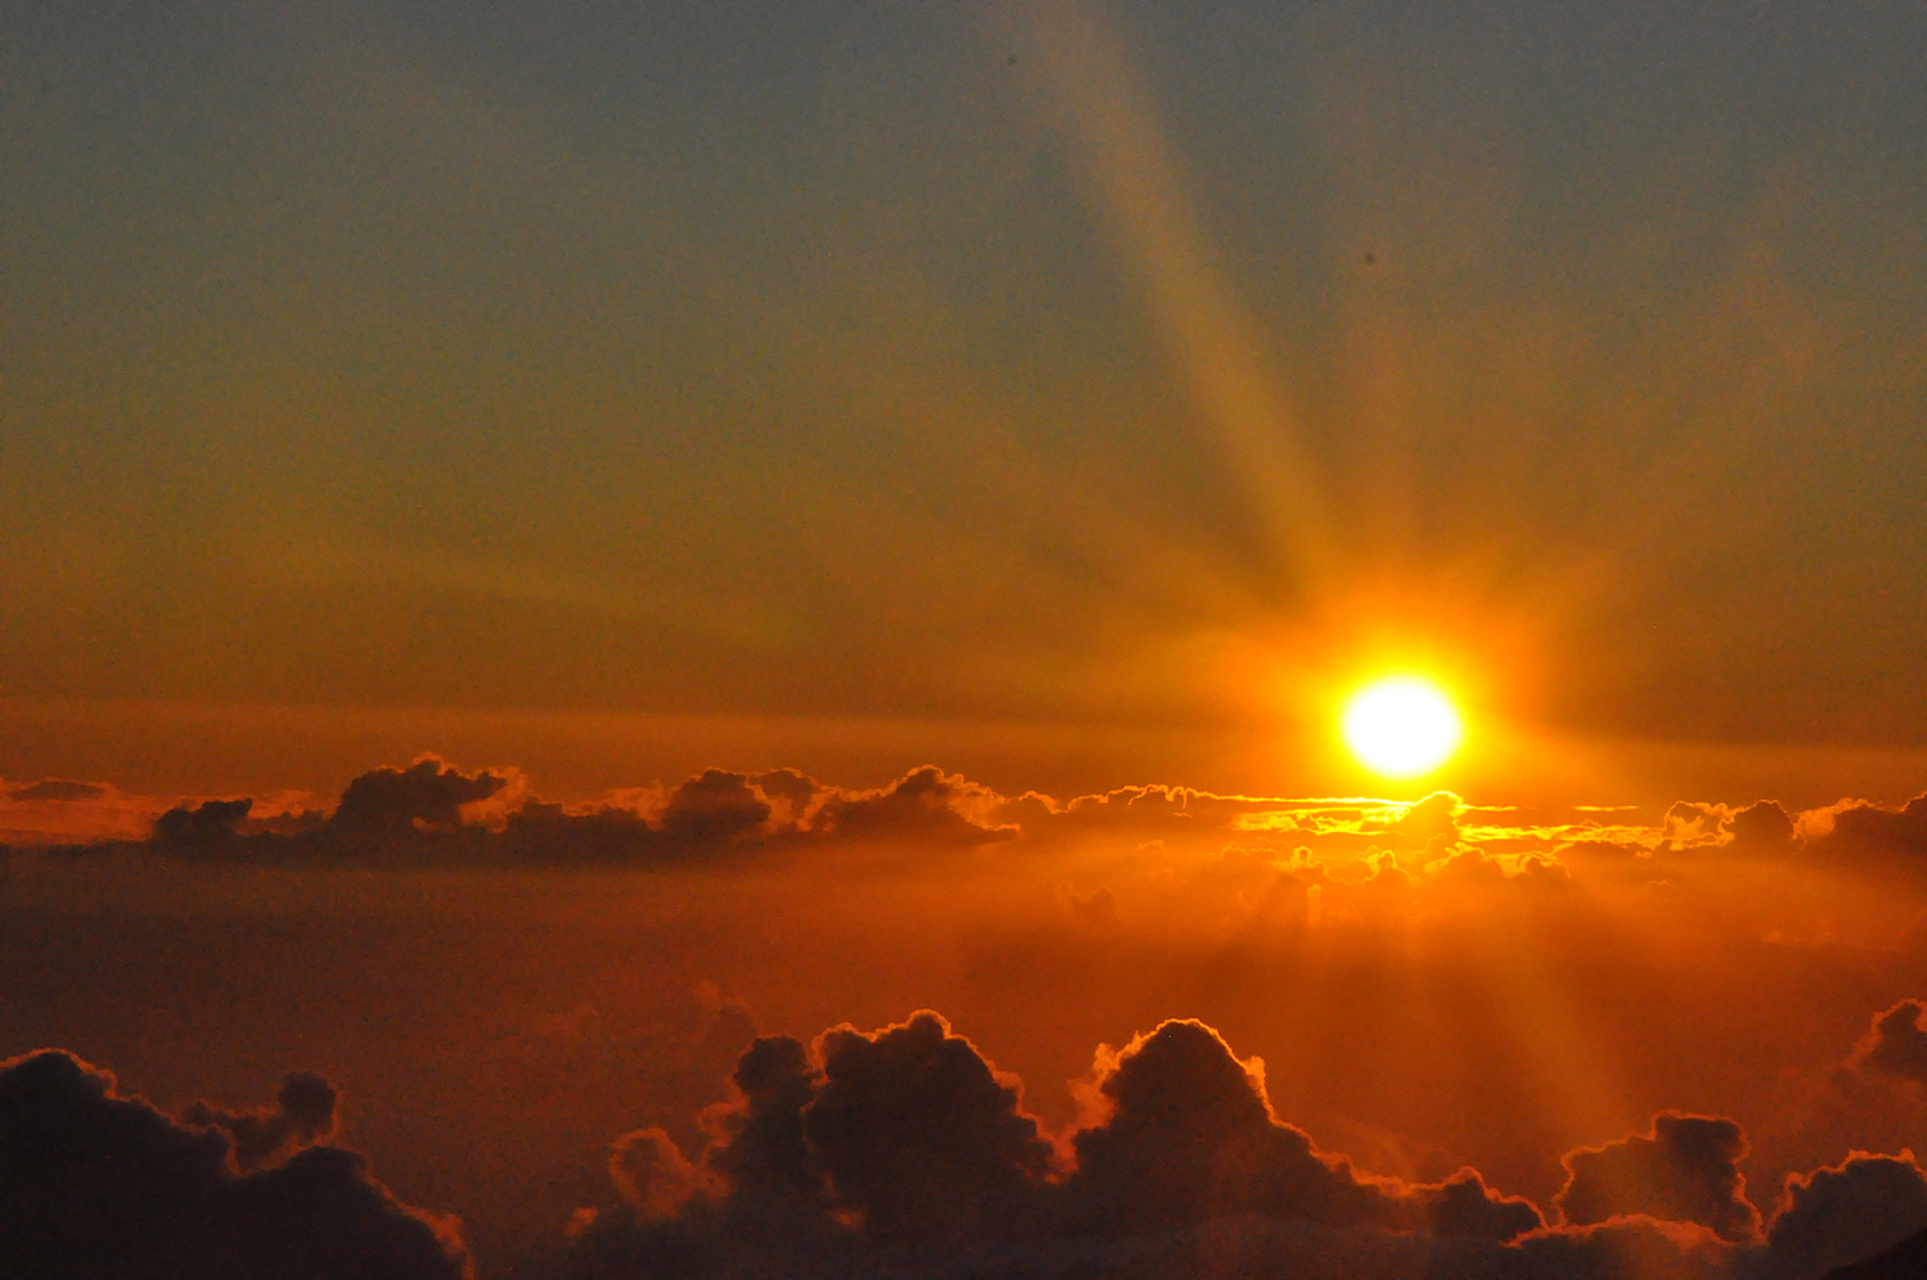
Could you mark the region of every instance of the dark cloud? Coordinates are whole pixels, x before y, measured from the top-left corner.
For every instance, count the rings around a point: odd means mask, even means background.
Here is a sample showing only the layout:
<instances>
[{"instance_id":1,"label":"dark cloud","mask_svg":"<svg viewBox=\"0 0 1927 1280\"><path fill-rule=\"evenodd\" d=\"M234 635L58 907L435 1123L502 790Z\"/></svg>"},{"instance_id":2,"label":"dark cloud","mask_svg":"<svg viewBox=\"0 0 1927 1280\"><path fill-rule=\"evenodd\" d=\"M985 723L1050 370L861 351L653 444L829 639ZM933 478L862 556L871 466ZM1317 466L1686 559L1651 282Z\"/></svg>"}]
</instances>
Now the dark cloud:
<instances>
[{"instance_id":1,"label":"dark cloud","mask_svg":"<svg viewBox=\"0 0 1927 1280\"><path fill-rule=\"evenodd\" d=\"M1383 1215L1382 1194L1359 1183L1346 1165L1321 1158L1304 1132L1274 1121L1261 1082L1212 1029L1199 1022L1173 1020L1137 1040L1101 1068L1096 1090L1112 1109L1105 1123L1075 1135L1077 1174L1067 1189L1073 1216L1088 1228L1108 1231L1173 1229L1240 1214L1299 1217L1333 1226L1372 1222Z\"/></svg>"},{"instance_id":2,"label":"dark cloud","mask_svg":"<svg viewBox=\"0 0 1927 1280\"><path fill-rule=\"evenodd\" d=\"M1863 1068L1927 1084L1927 1032L1921 1025L1923 1014L1927 1014L1927 1005L1920 1000L1908 999L1875 1016L1869 1034L1856 1049L1854 1062Z\"/></svg>"},{"instance_id":3,"label":"dark cloud","mask_svg":"<svg viewBox=\"0 0 1927 1280\"><path fill-rule=\"evenodd\" d=\"M1927 1230L1915 1234L1875 1256L1828 1273L1825 1280L1918 1280L1927 1274Z\"/></svg>"},{"instance_id":4,"label":"dark cloud","mask_svg":"<svg viewBox=\"0 0 1927 1280\"><path fill-rule=\"evenodd\" d=\"M802 1112L813 1100L820 1075L802 1044L789 1036L759 1037L741 1058L731 1079L739 1094L738 1102L711 1109L704 1119L717 1143L707 1162L738 1196L762 1200L815 1201L824 1191L824 1165L805 1137Z\"/></svg>"},{"instance_id":5,"label":"dark cloud","mask_svg":"<svg viewBox=\"0 0 1927 1280\"><path fill-rule=\"evenodd\" d=\"M424 756L405 769L386 767L371 770L351 780L327 826L330 834L338 838L353 837L386 840L404 838L418 828L449 829L462 825L462 806L489 799L507 785L507 778L485 771L470 776L435 756Z\"/></svg>"},{"instance_id":6,"label":"dark cloud","mask_svg":"<svg viewBox=\"0 0 1927 1280\"><path fill-rule=\"evenodd\" d=\"M237 1113L221 1110L204 1101L196 1101L183 1110L181 1117L187 1124L224 1131L232 1141L235 1163L245 1171L263 1166L288 1151L310 1146L333 1134L338 1096L332 1084L324 1077L310 1073L293 1073L284 1078L273 1109Z\"/></svg>"},{"instance_id":7,"label":"dark cloud","mask_svg":"<svg viewBox=\"0 0 1927 1280\"><path fill-rule=\"evenodd\" d=\"M48 801L63 802L74 802L98 800L108 795L108 788L101 785L65 779L45 779L35 783L9 790L7 794L9 799L22 802Z\"/></svg>"},{"instance_id":8,"label":"dark cloud","mask_svg":"<svg viewBox=\"0 0 1927 1280\"><path fill-rule=\"evenodd\" d=\"M994 824L973 815L973 809L989 814L1001 798L958 775L947 775L933 765L915 769L889 787L875 792L837 793L819 807L813 830L825 835L872 840L915 840L921 844L981 845L1014 838L1019 831L1014 825Z\"/></svg>"},{"instance_id":9,"label":"dark cloud","mask_svg":"<svg viewBox=\"0 0 1927 1280\"><path fill-rule=\"evenodd\" d=\"M814 798L825 791L824 786L812 778L795 770L785 768L768 771L755 776L749 780L768 800L787 803L791 816L799 820L806 815Z\"/></svg>"},{"instance_id":10,"label":"dark cloud","mask_svg":"<svg viewBox=\"0 0 1927 1280\"><path fill-rule=\"evenodd\" d=\"M823 1080L803 1117L804 1136L829 1173L836 1203L861 1214L865 1233L876 1239L924 1241L994 1233L1030 1219L1036 1209L1036 1180L1050 1168L1052 1150L1034 1118L1022 1112L1019 1083L1001 1076L968 1040L954 1034L941 1015L923 1010L902 1023L868 1035L847 1026L824 1033L817 1044Z\"/></svg>"},{"instance_id":11,"label":"dark cloud","mask_svg":"<svg viewBox=\"0 0 1927 1280\"><path fill-rule=\"evenodd\" d=\"M249 798L228 801L210 800L193 807L179 807L165 811L155 822L152 839L155 843L175 851L204 853L232 851L237 845L237 827L250 813L254 803Z\"/></svg>"},{"instance_id":12,"label":"dark cloud","mask_svg":"<svg viewBox=\"0 0 1927 1280\"><path fill-rule=\"evenodd\" d=\"M1649 1133L1567 1156L1566 1224L1550 1226L1528 1200L1500 1195L1469 1167L1438 1184L1365 1177L1272 1114L1258 1061L1241 1062L1217 1032L1198 1021L1168 1021L1120 1051L1100 1050L1090 1096L1096 1111L1054 1154L1046 1133L1022 1110L1019 1086L932 1012L871 1033L840 1026L806 1046L790 1036L760 1037L737 1062L734 1098L705 1114L709 1148L692 1160L659 1128L618 1139L610 1165L620 1203L577 1220L568 1274L601 1280L694 1276L1116 1278L1184 1275L1321 1280L1817 1280L1830 1267L1870 1255L1927 1224L1927 1179L1909 1156L1864 1156L1788 1181L1780 1212L1764 1240L1737 1169L1747 1147L1739 1125L1723 1118L1661 1113Z\"/></svg>"},{"instance_id":13,"label":"dark cloud","mask_svg":"<svg viewBox=\"0 0 1927 1280\"><path fill-rule=\"evenodd\" d=\"M1466 1168L1438 1187L1420 1187L1411 1194L1424 1208L1424 1226L1437 1235L1477 1237L1497 1241L1508 1241L1545 1227L1544 1218L1534 1204L1520 1197L1506 1197L1487 1187L1477 1170Z\"/></svg>"},{"instance_id":14,"label":"dark cloud","mask_svg":"<svg viewBox=\"0 0 1927 1280\"><path fill-rule=\"evenodd\" d=\"M471 1273L455 1223L400 1204L370 1176L362 1157L338 1148L307 1147L276 1169L237 1173L227 1126L177 1123L140 1098L119 1096L112 1077L60 1051L44 1051L0 1065L0 1239L7 1275L15 1280L451 1280ZM318 1135L324 1110L331 1120L334 1093L315 1077L290 1077L275 1114ZM207 1107L209 1120L227 1115Z\"/></svg>"},{"instance_id":15,"label":"dark cloud","mask_svg":"<svg viewBox=\"0 0 1927 1280\"><path fill-rule=\"evenodd\" d=\"M1804 845L1793 818L1783 806L1773 800L1761 800L1731 814L1720 823L1721 830L1728 838L1728 848L1735 853L1759 856L1773 856L1791 854Z\"/></svg>"},{"instance_id":16,"label":"dark cloud","mask_svg":"<svg viewBox=\"0 0 1927 1280\"><path fill-rule=\"evenodd\" d=\"M561 805L530 801L508 815L499 844L515 860L567 864L636 864L711 855L748 842L772 816L772 807L746 775L711 768L674 789L651 816L635 808L607 804L572 813Z\"/></svg>"},{"instance_id":17,"label":"dark cloud","mask_svg":"<svg viewBox=\"0 0 1927 1280\"><path fill-rule=\"evenodd\" d=\"M1921 795L1894 809L1862 801L1844 801L1830 809L1832 825L1827 833L1811 841L1809 847L1817 855L1834 858L1873 857L1927 857L1927 795Z\"/></svg>"},{"instance_id":18,"label":"dark cloud","mask_svg":"<svg viewBox=\"0 0 1927 1280\"><path fill-rule=\"evenodd\" d=\"M1749 1240L1757 1236L1760 1224L1758 1210L1746 1199L1744 1178L1737 1166L1749 1150L1742 1129L1731 1119L1666 1112L1655 1116L1649 1134L1570 1152L1562 1160L1569 1177L1554 1201L1569 1224L1592 1224L1632 1214L1705 1225L1729 1241Z\"/></svg>"},{"instance_id":19,"label":"dark cloud","mask_svg":"<svg viewBox=\"0 0 1927 1280\"><path fill-rule=\"evenodd\" d=\"M1927 1176L1909 1153L1898 1156L1856 1154L1836 1166L1788 1177L1779 1209L1767 1234L1774 1266L1779 1275L1813 1277L1887 1249L1927 1226Z\"/></svg>"},{"instance_id":20,"label":"dark cloud","mask_svg":"<svg viewBox=\"0 0 1927 1280\"><path fill-rule=\"evenodd\" d=\"M773 850L858 841L965 847L1010 840L1018 830L987 818L1001 799L981 786L931 767L918 768L884 789L858 792L829 787L791 769L753 775L713 768L662 791L620 793L611 801L577 808L525 797L502 772L466 772L435 756L425 756L406 768L380 767L351 780L333 813L322 819L305 813L275 820L250 820L251 800L212 800L167 811L155 822L150 843L171 854L314 862L424 861L441 863L642 866L742 851Z\"/></svg>"}]
</instances>

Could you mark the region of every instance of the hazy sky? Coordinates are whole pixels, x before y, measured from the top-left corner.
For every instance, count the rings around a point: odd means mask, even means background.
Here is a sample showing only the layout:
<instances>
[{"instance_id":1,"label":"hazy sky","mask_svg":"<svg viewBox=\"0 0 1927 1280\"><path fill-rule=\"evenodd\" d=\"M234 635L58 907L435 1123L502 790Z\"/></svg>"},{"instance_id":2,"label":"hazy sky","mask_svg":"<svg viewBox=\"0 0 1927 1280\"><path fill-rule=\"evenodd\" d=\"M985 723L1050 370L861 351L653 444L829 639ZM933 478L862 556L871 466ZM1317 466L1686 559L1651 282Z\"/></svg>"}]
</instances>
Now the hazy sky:
<instances>
[{"instance_id":1,"label":"hazy sky","mask_svg":"<svg viewBox=\"0 0 1927 1280\"><path fill-rule=\"evenodd\" d=\"M1290 788L1338 688L1381 663L1428 666L1526 736L1905 748L1922 743L1927 329L1920 193L1927 188L1927 13L1917 5L1595 4L1010 5L6 4L0 64L0 672L13 777L114 767L96 723L176 726L213 708L334 707L405 714L413 748L438 747L436 713L1003 723L1079 733L1090 786L1152 776L1161 732L1179 769L1212 763L1180 736L1240 732L1252 785ZM369 757L343 744L301 778L338 785ZM941 747L922 743L868 765L879 779ZM259 751L235 747L219 767L236 786Z\"/></svg>"}]
</instances>

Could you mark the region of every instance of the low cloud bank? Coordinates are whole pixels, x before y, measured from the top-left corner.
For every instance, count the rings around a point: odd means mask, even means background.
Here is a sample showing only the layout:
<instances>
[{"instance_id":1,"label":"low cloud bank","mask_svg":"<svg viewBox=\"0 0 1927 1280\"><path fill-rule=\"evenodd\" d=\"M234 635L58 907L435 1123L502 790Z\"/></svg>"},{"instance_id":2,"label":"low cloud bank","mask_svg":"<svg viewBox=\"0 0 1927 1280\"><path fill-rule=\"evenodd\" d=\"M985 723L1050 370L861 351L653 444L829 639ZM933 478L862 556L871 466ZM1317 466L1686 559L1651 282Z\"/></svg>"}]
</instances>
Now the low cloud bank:
<instances>
[{"instance_id":1,"label":"low cloud bank","mask_svg":"<svg viewBox=\"0 0 1927 1280\"><path fill-rule=\"evenodd\" d=\"M330 864L421 863L647 867L751 853L858 844L961 850L1011 842L1061 848L1096 841L1132 846L1205 840L1277 863L1388 867L1407 877L1445 877L1467 884L1521 880L1552 887L1569 874L1657 880L1733 862L1887 874L1897 867L1927 869L1927 795L1893 808L1855 799L1795 814L1771 799L1740 806L1681 800L1647 825L1614 808L1545 812L1471 803L1444 791L1411 802L1223 795L1177 786L1133 786L1062 801L1033 791L1011 797L932 765L920 766L884 787L862 790L827 784L791 768L749 773L713 767L676 785L620 789L585 805L543 801L513 767L468 771L431 754L402 767L378 766L351 780L331 809L297 793L171 801L126 796L107 784L58 779L0 786L0 845L124 843L130 832L147 832L146 846L175 857Z\"/></svg>"},{"instance_id":2,"label":"low cloud bank","mask_svg":"<svg viewBox=\"0 0 1927 1280\"><path fill-rule=\"evenodd\" d=\"M672 1277L1057 1277L1280 1276L1391 1280L1809 1280L1905 1245L1927 1229L1927 1174L1910 1154L1850 1153L1838 1163L1787 1177L1768 1217L1747 1197L1745 1132L1731 1118L1662 1112L1646 1131L1566 1154L1567 1182L1546 1210L1492 1187L1472 1168L1432 1183L1369 1175L1274 1113L1260 1059L1240 1059L1218 1031L1198 1020L1168 1020L1119 1049L1101 1045L1079 1090L1080 1119L1055 1133L1025 1108L1023 1085L932 1010L872 1031L838 1025L811 1039L757 1036L736 1062L729 1097L699 1115L700 1149L686 1150L662 1127L633 1130L610 1144L606 1202L577 1212L543 1273L564 1280L668 1280ZM0 1064L0 1251L12 1276L147 1280L473 1280L458 1222L397 1201L357 1154L334 1145L337 1091L319 1075L287 1076L272 1107L236 1112L198 1101L171 1117L66 1052L48 1049Z\"/></svg>"},{"instance_id":3,"label":"low cloud bank","mask_svg":"<svg viewBox=\"0 0 1927 1280\"><path fill-rule=\"evenodd\" d=\"M1259 1060L1240 1061L1216 1030L1194 1020L1170 1020L1118 1050L1101 1047L1085 1089L1086 1117L1068 1133L1050 1134L1023 1106L1022 1086L930 1010L870 1033L838 1026L806 1044L789 1037L761 1037L743 1056L734 1075L735 1097L704 1114L705 1149L685 1154L658 1128L617 1139L611 1159L613 1202L577 1213L564 1273L579 1280L707 1275L1077 1276L1278 1275L1384 1280L1552 1280L1813 1280L1927 1228L1927 1176L1910 1155L1863 1155L1788 1180L1769 1224L1745 1195L1746 1136L1732 1119L1662 1112L1648 1133L1567 1154L1568 1179L1549 1218L1528 1201L1496 1192L1471 1168L1437 1184L1367 1176L1272 1113Z\"/></svg>"}]
</instances>

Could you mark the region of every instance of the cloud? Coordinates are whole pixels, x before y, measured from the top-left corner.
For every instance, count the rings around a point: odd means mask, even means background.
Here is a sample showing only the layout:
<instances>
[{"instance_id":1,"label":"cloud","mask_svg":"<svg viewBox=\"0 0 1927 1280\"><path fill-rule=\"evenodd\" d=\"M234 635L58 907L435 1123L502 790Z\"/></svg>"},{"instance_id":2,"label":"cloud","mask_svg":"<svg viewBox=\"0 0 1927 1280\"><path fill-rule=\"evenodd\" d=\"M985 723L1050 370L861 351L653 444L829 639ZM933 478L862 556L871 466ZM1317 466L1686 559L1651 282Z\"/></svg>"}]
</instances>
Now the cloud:
<instances>
[{"instance_id":1,"label":"cloud","mask_svg":"<svg viewBox=\"0 0 1927 1280\"><path fill-rule=\"evenodd\" d=\"M19 802L80 802L98 800L107 796L108 788L102 785L72 780L50 778L32 784L10 789L6 794L9 799Z\"/></svg>"},{"instance_id":2,"label":"cloud","mask_svg":"<svg viewBox=\"0 0 1927 1280\"><path fill-rule=\"evenodd\" d=\"M880 1241L951 1239L995 1233L1026 1221L1038 1211L1036 1180L1051 1168L1052 1149L1035 1120L1021 1110L1021 1086L1014 1078L1001 1076L967 1039L954 1034L942 1016L926 1009L902 1023L867 1034L846 1026L823 1033L817 1045L823 1080L802 1118L805 1137L829 1173L836 1203L861 1214L865 1234Z\"/></svg>"},{"instance_id":3,"label":"cloud","mask_svg":"<svg viewBox=\"0 0 1927 1280\"><path fill-rule=\"evenodd\" d=\"M401 1204L371 1176L361 1156L335 1147L306 1147L276 1169L237 1173L228 1127L178 1123L139 1098L119 1095L113 1077L55 1049L0 1063L0 1232L11 1274L27 1277L120 1277L129 1280L242 1280L247 1277L354 1275L414 1280L460 1280L471 1272L456 1222ZM333 1115L333 1092L306 1076L285 1083L277 1114L298 1127ZM209 1119L233 1118L207 1107Z\"/></svg>"},{"instance_id":4,"label":"cloud","mask_svg":"<svg viewBox=\"0 0 1927 1280\"><path fill-rule=\"evenodd\" d=\"M297 862L405 862L641 866L743 852L864 842L962 848L1011 840L1018 829L990 818L1004 799L987 788L927 765L883 788L855 791L831 787L788 768L751 775L712 767L676 786L613 793L601 802L575 807L529 797L516 770L467 771L428 754L405 768L381 766L353 778L325 819L306 812L254 822L250 799L212 800L173 807L154 820L149 843L167 854Z\"/></svg>"},{"instance_id":5,"label":"cloud","mask_svg":"<svg viewBox=\"0 0 1927 1280\"><path fill-rule=\"evenodd\" d=\"M1737 1166L1749 1150L1741 1127L1731 1119L1666 1112L1655 1116L1649 1134L1570 1152L1562 1160L1569 1177L1554 1201L1568 1223L1584 1225L1635 1214L1705 1225L1729 1241L1755 1239L1761 1226L1758 1211L1745 1197L1745 1181Z\"/></svg>"},{"instance_id":6,"label":"cloud","mask_svg":"<svg viewBox=\"0 0 1927 1280\"><path fill-rule=\"evenodd\" d=\"M820 805L813 828L819 834L845 838L879 840L914 840L924 844L972 846L1012 839L1019 833L1015 825L992 823L989 816L1001 805L1003 797L958 775L945 774L935 766L921 766L886 788L870 792L839 792Z\"/></svg>"},{"instance_id":7,"label":"cloud","mask_svg":"<svg viewBox=\"0 0 1927 1280\"><path fill-rule=\"evenodd\" d=\"M727 1182L735 1195L765 1200L814 1201L824 1193L824 1165L805 1137L802 1114L814 1097L820 1075L803 1044L788 1036L758 1037L740 1059L732 1077L740 1100L711 1109L703 1119L717 1142L707 1164Z\"/></svg>"},{"instance_id":8,"label":"cloud","mask_svg":"<svg viewBox=\"0 0 1927 1280\"><path fill-rule=\"evenodd\" d=\"M168 810L155 820L152 838L154 843L175 851L200 853L233 852L237 845L237 827L250 813L254 801L245 798L231 801L210 800L193 807L182 806Z\"/></svg>"},{"instance_id":9,"label":"cloud","mask_svg":"<svg viewBox=\"0 0 1927 1280\"><path fill-rule=\"evenodd\" d=\"M1837 1166L1825 1167L1806 1175L1790 1175L1786 1181L1781 1204L1767 1235L1773 1260L1781 1275L1816 1276L1886 1249L1927 1226L1927 1176L1909 1151L1896 1156L1855 1153Z\"/></svg>"},{"instance_id":10,"label":"cloud","mask_svg":"<svg viewBox=\"0 0 1927 1280\"><path fill-rule=\"evenodd\" d=\"M333 1134L338 1095L331 1083L324 1077L310 1073L293 1073L284 1078L274 1109L238 1113L221 1110L204 1101L195 1101L182 1111L181 1119L188 1124L224 1131L232 1141L234 1161L243 1170L256 1169L288 1151L308 1147Z\"/></svg>"},{"instance_id":11,"label":"cloud","mask_svg":"<svg viewBox=\"0 0 1927 1280\"><path fill-rule=\"evenodd\" d=\"M1728 838L1728 848L1734 853L1761 856L1773 856L1793 853L1805 845L1793 818L1783 806L1773 800L1762 800L1733 812L1722 821L1721 828Z\"/></svg>"},{"instance_id":12,"label":"cloud","mask_svg":"<svg viewBox=\"0 0 1927 1280\"><path fill-rule=\"evenodd\" d=\"M350 782L328 824L328 832L338 840L353 838L369 840L395 840L421 828L452 829L463 825L463 806L485 801L507 786L508 778L488 771L469 775L439 758L428 754L404 769L385 767L367 771Z\"/></svg>"},{"instance_id":13,"label":"cloud","mask_svg":"<svg viewBox=\"0 0 1927 1280\"><path fill-rule=\"evenodd\" d=\"M609 1169L620 1198L644 1221L673 1218L707 1188L702 1171L685 1157L664 1129L656 1127L625 1134L612 1144Z\"/></svg>"},{"instance_id":14,"label":"cloud","mask_svg":"<svg viewBox=\"0 0 1927 1280\"><path fill-rule=\"evenodd\" d=\"M1563 1224L1549 1225L1531 1202L1497 1193L1470 1167L1437 1184L1365 1176L1272 1113L1259 1060L1239 1060L1219 1033L1197 1020L1170 1020L1118 1050L1099 1047L1081 1121L1056 1143L1022 1107L1021 1087L932 1011L871 1032L838 1026L806 1045L788 1036L759 1037L737 1062L734 1098L705 1112L708 1149L692 1160L658 1128L620 1138L610 1165L619 1203L579 1214L571 1245L578 1274L633 1278L687 1275L896 1276L1156 1277L1196 1274L1374 1280L1817 1280L1828 1268L1875 1253L1927 1224L1927 1178L1909 1156L1862 1155L1787 1181L1779 1212L1764 1237L1737 1168L1747 1149L1740 1126L1724 1118L1661 1112L1648 1133L1568 1155Z\"/></svg>"},{"instance_id":15,"label":"cloud","mask_svg":"<svg viewBox=\"0 0 1927 1280\"><path fill-rule=\"evenodd\" d=\"M1113 1055L1099 1051L1095 1090L1110 1112L1105 1122L1075 1135L1077 1174L1067 1189L1073 1217L1091 1230L1167 1230L1243 1213L1296 1217L1329 1225L1352 1225L1382 1217L1381 1193L1356 1181L1347 1165L1321 1158L1303 1131L1275 1122L1264 1092L1261 1063L1241 1063L1215 1031L1195 1020L1172 1020Z\"/></svg>"},{"instance_id":16,"label":"cloud","mask_svg":"<svg viewBox=\"0 0 1927 1280\"><path fill-rule=\"evenodd\" d=\"M1908 999L1875 1016L1869 1033L1856 1048L1852 1062L1862 1068L1927 1084L1927 1031L1921 1027L1922 1014L1927 1014L1927 1003L1914 999Z\"/></svg>"},{"instance_id":17,"label":"cloud","mask_svg":"<svg viewBox=\"0 0 1927 1280\"><path fill-rule=\"evenodd\" d=\"M1896 809L1861 801L1842 801L1832 807L1803 815L1803 823L1825 829L1809 841L1809 848L1818 856L1833 858L1898 857L1913 858L1927 856L1927 795L1920 795Z\"/></svg>"}]
</instances>

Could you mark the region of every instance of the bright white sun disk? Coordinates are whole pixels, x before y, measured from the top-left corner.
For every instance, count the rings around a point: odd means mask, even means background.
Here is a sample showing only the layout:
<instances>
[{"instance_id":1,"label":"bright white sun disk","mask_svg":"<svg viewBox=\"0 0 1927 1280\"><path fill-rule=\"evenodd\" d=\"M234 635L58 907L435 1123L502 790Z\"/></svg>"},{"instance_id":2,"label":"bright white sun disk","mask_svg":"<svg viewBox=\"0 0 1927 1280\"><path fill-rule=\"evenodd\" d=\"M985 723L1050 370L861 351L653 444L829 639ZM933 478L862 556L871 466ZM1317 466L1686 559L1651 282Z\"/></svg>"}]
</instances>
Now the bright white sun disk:
<instances>
[{"instance_id":1,"label":"bright white sun disk","mask_svg":"<svg viewBox=\"0 0 1927 1280\"><path fill-rule=\"evenodd\" d=\"M1414 777L1434 770L1452 756L1462 739L1463 728L1459 715L1444 692L1429 681L1414 676L1394 676L1378 680L1358 692L1346 706L1342 723L1343 735L1352 752L1364 765L1381 775L1394 778Z\"/></svg>"}]
</instances>

